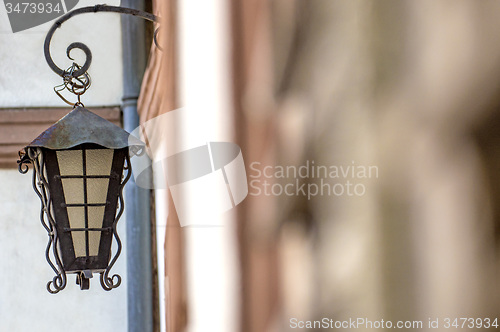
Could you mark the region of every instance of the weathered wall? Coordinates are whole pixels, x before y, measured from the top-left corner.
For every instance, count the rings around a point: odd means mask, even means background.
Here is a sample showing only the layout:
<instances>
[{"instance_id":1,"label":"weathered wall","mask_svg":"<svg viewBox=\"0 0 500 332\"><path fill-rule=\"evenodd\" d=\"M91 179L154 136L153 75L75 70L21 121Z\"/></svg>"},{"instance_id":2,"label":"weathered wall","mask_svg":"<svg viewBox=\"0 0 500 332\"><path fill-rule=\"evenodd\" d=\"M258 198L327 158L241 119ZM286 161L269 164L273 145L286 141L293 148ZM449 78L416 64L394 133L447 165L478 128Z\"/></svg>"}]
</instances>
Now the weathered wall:
<instances>
[{"instance_id":1,"label":"weathered wall","mask_svg":"<svg viewBox=\"0 0 500 332\"><path fill-rule=\"evenodd\" d=\"M62 83L62 79L51 70L46 63L43 51L43 46L46 34L53 22L49 22L39 26L20 32L12 33L5 7L1 5L0 13L0 107L59 107L65 105L53 91L53 87ZM112 13L99 13L94 15L89 13L74 17L65 23L55 32L51 45L51 53L55 63L62 69L68 68L73 62L66 57L66 48L73 42L83 42L91 49L93 56L93 62L89 70L92 80L92 87L84 96L82 101L87 106L120 105L122 92L122 77L120 15ZM79 64L83 65L84 53L78 50L73 50L71 54ZM84 0L78 3L77 7L91 6L95 5L96 1ZM107 5L120 5L120 0L107 1Z\"/></svg>"},{"instance_id":2,"label":"weathered wall","mask_svg":"<svg viewBox=\"0 0 500 332\"><path fill-rule=\"evenodd\" d=\"M59 331L127 331L126 288L126 254L124 250L112 271L119 274L123 277L121 286L109 292L102 290L99 281L99 275L95 275L91 280L90 290L82 292L75 282L75 275L68 275L67 287L56 295L48 294L45 285L55 277L45 258L45 250L48 240L47 234L40 222L40 202L31 185L31 173L23 175L16 170L1 170L0 175L0 208L1 212L0 233L0 264L3 271L0 275L0 313L1 329L7 331L31 331L35 329L40 332ZM125 219L118 222L118 230L121 238L125 243Z\"/></svg>"}]
</instances>

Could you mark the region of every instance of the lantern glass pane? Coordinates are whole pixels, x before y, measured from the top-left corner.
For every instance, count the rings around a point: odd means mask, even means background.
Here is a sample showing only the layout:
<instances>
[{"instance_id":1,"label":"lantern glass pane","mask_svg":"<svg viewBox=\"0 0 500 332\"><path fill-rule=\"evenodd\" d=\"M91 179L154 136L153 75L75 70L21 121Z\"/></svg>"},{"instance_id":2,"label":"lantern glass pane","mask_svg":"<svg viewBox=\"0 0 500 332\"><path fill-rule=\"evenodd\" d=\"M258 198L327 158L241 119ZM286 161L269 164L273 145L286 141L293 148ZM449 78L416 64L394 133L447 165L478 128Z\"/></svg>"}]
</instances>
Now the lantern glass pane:
<instances>
[{"instance_id":1,"label":"lantern glass pane","mask_svg":"<svg viewBox=\"0 0 500 332\"><path fill-rule=\"evenodd\" d=\"M69 219L70 227L71 228L84 228L85 226L85 211L84 207L68 207L67 210Z\"/></svg>"},{"instance_id":2,"label":"lantern glass pane","mask_svg":"<svg viewBox=\"0 0 500 332\"><path fill-rule=\"evenodd\" d=\"M90 177L87 181L87 203L92 204L102 204L106 203L107 198L108 188L109 179L103 179L99 178L95 179Z\"/></svg>"},{"instance_id":3,"label":"lantern glass pane","mask_svg":"<svg viewBox=\"0 0 500 332\"><path fill-rule=\"evenodd\" d=\"M83 179L75 178L70 178L66 179L62 179L63 190L66 204L83 204L84 200Z\"/></svg>"},{"instance_id":4,"label":"lantern glass pane","mask_svg":"<svg viewBox=\"0 0 500 332\"><path fill-rule=\"evenodd\" d=\"M75 256L75 258L93 256L99 256L99 251L101 244L105 212L108 202L108 192L114 156L114 149L88 149L84 148L80 150L74 150L56 151L57 161L58 161L64 198Z\"/></svg>"},{"instance_id":5,"label":"lantern glass pane","mask_svg":"<svg viewBox=\"0 0 500 332\"><path fill-rule=\"evenodd\" d=\"M64 176L79 175L83 175L83 171L82 152L81 150L67 150L63 151L56 151L60 171L60 175Z\"/></svg>"},{"instance_id":6,"label":"lantern glass pane","mask_svg":"<svg viewBox=\"0 0 500 332\"><path fill-rule=\"evenodd\" d=\"M111 172L113 157L114 150L108 149L92 149L90 150L86 150L86 157L87 175L100 175L109 176Z\"/></svg>"},{"instance_id":7,"label":"lantern glass pane","mask_svg":"<svg viewBox=\"0 0 500 332\"><path fill-rule=\"evenodd\" d=\"M89 228L102 228L104 216L105 208L103 205L98 207L88 207L88 224ZM99 248L101 236L101 231L89 231L89 252L90 256L97 256Z\"/></svg>"},{"instance_id":8,"label":"lantern glass pane","mask_svg":"<svg viewBox=\"0 0 500 332\"><path fill-rule=\"evenodd\" d=\"M105 208L104 206L99 206L97 207L88 207L88 223L89 228L102 228Z\"/></svg>"},{"instance_id":9,"label":"lantern glass pane","mask_svg":"<svg viewBox=\"0 0 500 332\"><path fill-rule=\"evenodd\" d=\"M85 228L85 211L84 207L68 207L67 212L68 210L68 215L70 226L70 228ZM75 254L76 257L82 257L86 256L85 232L81 231L74 231L71 232Z\"/></svg>"},{"instance_id":10,"label":"lantern glass pane","mask_svg":"<svg viewBox=\"0 0 500 332\"><path fill-rule=\"evenodd\" d=\"M101 236L101 232L99 231L89 231L89 255L92 256L97 256L99 252L99 248Z\"/></svg>"},{"instance_id":11,"label":"lantern glass pane","mask_svg":"<svg viewBox=\"0 0 500 332\"><path fill-rule=\"evenodd\" d=\"M71 232L73 243L75 255L75 257L86 257L86 249L85 232L83 231L74 231L72 232Z\"/></svg>"}]
</instances>

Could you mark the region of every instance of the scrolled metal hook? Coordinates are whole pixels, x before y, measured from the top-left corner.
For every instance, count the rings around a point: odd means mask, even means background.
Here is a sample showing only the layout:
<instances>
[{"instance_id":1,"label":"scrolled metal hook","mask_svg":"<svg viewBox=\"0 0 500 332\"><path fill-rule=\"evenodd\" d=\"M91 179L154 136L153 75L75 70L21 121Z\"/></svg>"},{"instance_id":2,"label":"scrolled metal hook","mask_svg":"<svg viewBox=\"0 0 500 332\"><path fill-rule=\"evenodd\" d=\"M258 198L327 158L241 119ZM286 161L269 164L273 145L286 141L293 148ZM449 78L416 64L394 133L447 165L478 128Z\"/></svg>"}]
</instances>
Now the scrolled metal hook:
<instances>
[{"instance_id":1,"label":"scrolled metal hook","mask_svg":"<svg viewBox=\"0 0 500 332\"><path fill-rule=\"evenodd\" d=\"M52 280L47 283L46 288L50 294L56 294L60 291L65 288L66 284L66 275L64 274L57 274Z\"/></svg>"},{"instance_id":2,"label":"scrolled metal hook","mask_svg":"<svg viewBox=\"0 0 500 332\"><path fill-rule=\"evenodd\" d=\"M89 68L92 61L92 53L88 46L87 47L84 43L78 42L72 42L67 48L66 53L67 57L71 60L75 60L74 59L70 54L73 49L78 49L82 50L85 54L85 56L86 56L84 65L78 70L73 73L72 74L73 77L77 77L82 75L86 73ZM76 74L81 71L82 73L78 75Z\"/></svg>"},{"instance_id":3,"label":"scrolled metal hook","mask_svg":"<svg viewBox=\"0 0 500 332\"><path fill-rule=\"evenodd\" d=\"M109 291L120 286L121 282L121 277L117 274L115 274L111 277L108 276L108 271L104 272L101 272L100 277L100 281L101 285L104 290Z\"/></svg>"},{"instance_id":4,"label":"scrolled metal hook","mask_svg":"<svg viewBox=\"0 0 500 332\"><path fill-rule=\"evenodd\" d=\"M149 21L156 22L161 21L158 17L150 13L139 10L128 8L113 6L109 6L102 4L79 8L69 12L64 15L55 22L49 30L45 39L44 46L44 54L49 67L57 74L62 77L67 73L55 64L50 54L50 42L56 30L62 26L62 24L74 16L86 13L108 12L112 12L140 17ZM92 60L92 54L89 48L84 44L80 42L76 42L69 45L67 49L67 55L71 60L70 51L76 48L82 50L86 56L84 65L79 69L73 72L71 75L76 78L86 73L90 67ZM159 47L155 39L155 44Z\"/></svg>"},{"instance_id":5,"label":"scrolled metal hook","mask_svg":"<svg viewBox=\"0 0 500 332\"><path fill-rule=\"evenodd\" d=\"M63 83L54 87L54 92L67 104L75 107L79 106L83 107L81 101L81 96L90 88L91 84L91 80L90 76L87 72L82 75L78 77L74 77L73 73L81 68L78 64L74 62L72 66L65 70L63 77ZM63 96L61 92L65 89L77 96L78 102L75 104L71 102Z\"/></svg>"},{"instance_id":6,"label":"scrolled metal hook","mask_svg":"<svg viewBox=\"0 0 500 332\"><path fill-rule=\"evenodd\" d=\"M17 160L18 165L18 169L21 174L26 174L29 170L29 164L32 164L32 161L28 154L25 150L22 150L18 152L19 158L18 162Z\"/></svg>"}]
</instances>

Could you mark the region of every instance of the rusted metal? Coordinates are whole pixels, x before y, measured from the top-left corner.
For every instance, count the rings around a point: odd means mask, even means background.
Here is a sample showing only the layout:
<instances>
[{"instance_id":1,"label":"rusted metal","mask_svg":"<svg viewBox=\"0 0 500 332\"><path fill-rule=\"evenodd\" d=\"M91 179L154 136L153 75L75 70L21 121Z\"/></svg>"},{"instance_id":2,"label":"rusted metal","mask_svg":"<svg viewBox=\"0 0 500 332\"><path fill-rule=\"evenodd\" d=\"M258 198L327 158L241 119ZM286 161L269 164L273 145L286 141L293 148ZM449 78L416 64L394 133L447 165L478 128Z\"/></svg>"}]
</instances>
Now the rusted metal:
<instances>
[{"instance_id":1,"label":"rusted metal","mask_svg":"<svg viewBox=\"0 0 500 332\"><path fill-rule=\"evenodd\" d=\"M63 266L59 250L57 230L52 207L52 195L49 189L49 185L45 175L45 159L41 148L26 148L26 155L28 155L34 167L33 172L33 179L32 184L35 192L40 199L41 205L40 220L47 233L49 238L45 253L46 259L48 263L56 275L52 280L47 283L47 289L51 294L55 294L66 287L66 273ZM52 250L52 258L50 256Z\"/></svg>"},{"instance_id":2,"label":"rusted metal","mask_svg":"<svg viewBox=\"0 0 500 332\"><path fill-rule=\"evenodd\" d=\"M113 6L98 5L73 10L56 21L47 34L44 45L45 58L50 68L63 78L63 84L54 88L57 94L67 103L72 104L59 93L66 89L78 96L78 101L74 106L73 110L43 132L20 152L18 161L19 171L24 174L28 172L29 165L33 165L33 188L41 201L40 220L50 238L45 253L47 261L56 275L47 285L47 290L54 295L66 287L66 273L77 273L77 282L81 289L88 289L93 273L100 273L101 286L108 291L119 286L122 278L116 274L109 276L110 271L121 253L122 245L116 229L116 225L124 211L123 188L131 176L130 154L139 155L145 152L145 144L119 127L84 108L79 97L91 86L90 77L87 72L92 61L92 52L84 43L71 43L67 49L66 54L71 60L70 51L76 48L82 50L86 56L85 63L82 67L75 63L67 70L63 70L56 65L50 55L50 42L57 28L72 17L81 14L95 12L112 12L137 16L153 22L160 21L155 15L138 10ZM94 176L86 174L86 149L100 149L103 148L115 150L110 174L100 178L109 178L109 183L106 202L99 205L105 206L102 228L89 228L87 208L93 205L87 202L87 192L86 179ZM84 191L84 200L81 205L85 210L85 228L70 228L67 208L72 204L66 204L56 151L69 149L82 149L83 175L65 175L64 178L82 178ZM71 236L72 232L85 232L86 244L86 255L76 257ZM101 231L98 256L90 256L88 231ZM117 247L115 255L111 260L111 246L112 238L116 239ZM156 45L157 30L154 34L154 41Z\"/></svg>"},{"instance_id":3,"label":"rusted metal","mask_svg":"<svg viewBox=\"0 0 500 332\"><path fill-rule=\"evenodd\" d=\"M86 13L111 12L136 16L154 22L159 22L160 20L158 17L150 13L139 10L114 6L108 6L100 3L99 5L84 7L71 11L64 15L55 22L50 29L46 37L44 44L44 54L49 67L57 74L63 78L68 73L56 65L50 55L50 42L56 30L61 27L62 24L74 16ZM79 69L73 72L71 75L76 78L86 73L90 66L92 59L92 54L89 48L83 43L78 42L70 44L67 50L67 55L70 59L70 51L76 48L82 50L86 56L85 64ZM155 31L155 37L158 32ZM154 38L155 42L156 44L156 38Z\"/></svg>"},{"instance_id":4,"label":"rusted metal","mask_svg":"<svg viewBox=\"0 0 500 332\"><path fill-rule=\"evenodd\" d=\"M67 103L72 104L59 93L66 89L78 96L78 101L73 110L42 133L19 153L18 167L20 172L24 174L28 172L29 165L33 165L33 187L41 202L40 220L49 237L45 253L47 261L56 275L47 285L47 290L54 294L65 288L67 282L66 273L77 273L77 282L81 289L88 289L92 273L100 273L100 281L103 288L108 291L119 286L122 278L116 274L109 278L109 273L121 252L122 245L116 229L116 225L124 210L123 188L131 176L130 154L139 156L145 152L145 144L119 127L84 108L79 98L90 86L90 77L87 72L92 60L92 53L84 43L72 43L67 49L67 55L71 60L70 51L76 48L84 51L86 58L83 67L75 63L65 71L54 64L50 54L50 43L55 30L72 17L80 14L94 12L112 12L137 16L153 22L160 21L155 15L140 10L104 5L97 5L77 9L69 12L56 21L47 34L44 45L44 54L49 67L63 78L63 84L53 89ZM108 192L106 202L99 205L106 206L102 228L89 228L87 208L92 205L87 202L86 182L87 176L86 172L85 149L113 149L114 153L111 175L101 176L109 179ZM81 205L85 208L85 228L70 228L67 209L70 204L66 204L63 191L56 150L82 149L83 175L65 175L64 178L82 178L84 186L84 201ZM86 255L76 257L70 232L86 232ZM98 256L90 256L88 231L100 231L101 235ZM117 241L117 251L111 260L111 248L112 236ZM156 43L157 29L154 34L154 42ZM123 170L127 171L125 176Z\"/></svg>"},{"instance_id":5,"label":"rusted metal","mask_svg":"<svg viewBox=\"0 0 500 332\"><path fill-rule=\"evenodd\" d=\"M66 103L71 106L76 105L83 106L80 99L83 94L90 88L91 84L91 77L87 72L78 77L73 77L73 72L82 68L76 63L74 61L71 67L67 68L63 77L63 83L54 87L54 92ZM77 96L77 104L73 103L66 99L61 93L63 90L67 90ZM73 59L69 55L68 53L68 58Z\"/></svg>"},{"instance_id":6,"label":"rusted metal","mask_svg":"<svg viewBox=\"0 0 500 332\"><path fill-rule=\"evenodd\" d=\"M45 253L46 259L56 275L47 285L47 290L54 295L65 288L67 283L66 273L77 273L77 282L82 290L89 289L89 279L92 273L100 273L100 283L104 290L108 291L119 286L122 278L115 273L111 278L109 274L122 250L122 244L118 234L116 226L124 211L123 188L131 176L130 158L126 148L114 149L114 155L110 175L108 176L109 182L102 228L93 228L88 226L87 214L85 215L85 228L71 228L68 217L67 210L69 204L65 204L65 199L55 150L29 145L25 150L30 163L34 165L33 176L33 188L41 202L40 220L49 237ZM101 231L98 256L90 256L88 248L89 242L86 238L87 252L85 256L76 257L73 246L71 232L88 232L91 231ZM101 148L93 144L78 145L78 149L82 149L84 156L87 149ZM116 240L117 248L114 256L111 260L111 246L112 238ZM80 205L86 208L93 204L87 204L85 199L85 204ZM86 166L84 161L83 165L84 171ZM63 178L73 178L68 175ZM78 179L82 176L73 176ZM125 169L126 174L121 175Z\"/></svg>"},{"instance_id":7,"label":"rusted metal","mask_svg":"<svg viewBox=\"0 0 500 332\"><path fill-rule=\"evenodd\" d=\"M90 111L85 108L78 106L42 133L27 146L27 148L35 148L37 147L55 150L72 148L82 144L96 144L102 147L110 149L119 149L129 147L142 148L145 144L124 130ZM26 159L21 158L20 165L25 164Z\"/></svg>"},{"instance_id":8,"label":"rusted metal","mask_svg":"<svg viewBox=\"0 0 500 332\"><path fill-rule=\"evenodd\" d=\"M24 174L28 172L28 165L33 164L33 187L41 202L40 219L49 236L49 240L46 250L46 259L56 275L47 285L47 290L54 295L66 287L66 273L76 273L78 283L82 289L89 289L89 276L81 272L87 270L100 274L100 282L103 288L108 291L119 286L122 278L118 275L109 276L110 271L121 252L122 245L116 229L116 225L124 211L123 188L131 176L131 170L129 153L136 154L140 151L144 152L144 143L117 126L84 108L78 106L42 133L19 153L19 171ZM110 180L106 202L99 205L106 206L102 229L89 228L87 218L84 228L70 228L67 212L67 208L72 204L66 204L61 180L68 178L82 178L85 184L86 178L106 178ZM115 150L110 174L98 176L87 175L85 157L82 161L83 175L69 175L61 176L55 151L74 149L81 149L84 157L86 149L97 149L105 148ZM101 231L101 242L98 256L89 256L88 238L86 236L87 256L75 257L71 236L71 232L88 232ZM117 248L115 255L110 262L112 237L116 240ZM85 199L81 206L86 207L96 205L86 202L86 191L84 190ZM122 177L123 170L128 172Z\"/></svg>"},{"instance_id":9,"label":"rusted metal","mask_svg":"<svg viewBox=\"0 0 500 332\"><path fill-rule=\"evenodd\" d=\"M110 270L114 265L118 258L121 252L122 246L121 240L118 235L116 226L118 221L122 215L124 211L124 205L123 190L126 184L130 178L132 173L131 168L130 158L127 153L125 156L126 165L124 169L128 172L120 184L118 190L119 210L112 225L112 229L114 237L117 243L117 250L114 257L108 265L105 271L101 272L100 276L100 280L102 288L107 291L117 287L121 284L121 277L115 273L112 277L109 277Z\"/></svg>"}]
</instances>

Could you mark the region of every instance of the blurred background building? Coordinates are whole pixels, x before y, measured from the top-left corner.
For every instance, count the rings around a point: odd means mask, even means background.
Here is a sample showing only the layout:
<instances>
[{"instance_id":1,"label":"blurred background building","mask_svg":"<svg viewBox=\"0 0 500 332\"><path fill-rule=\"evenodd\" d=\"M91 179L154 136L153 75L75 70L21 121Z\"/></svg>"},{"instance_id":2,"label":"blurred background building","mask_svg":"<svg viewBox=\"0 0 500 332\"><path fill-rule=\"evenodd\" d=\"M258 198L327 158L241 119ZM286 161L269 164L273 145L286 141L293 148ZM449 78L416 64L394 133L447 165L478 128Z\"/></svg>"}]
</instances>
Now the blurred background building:
<instances>
[{"instance_id":1,"label":"blurred background building","mask_svg":"<svg viewBox=\"0 0 500 332\"><path fill-rule=\"evenodd\" d=\"M500 38L498 1L444 0L273 0L194 1L156 0L140 4L163 18L158 39L163 51L148 42L143 54L150 50L137 106L141 125L188 104L195 110L185 122L171 125L148 139L178 146L205 130L210 140L231 141L241 146L249 183L249 195L239 206L220 217L224 227L181 227L167 182L155 173L151 193L151 220L141 220L151 239L151 303L146 315L137 315L126 305L127 285L105 295L97 286L85 293L69 286L60 295L50 296L43 288L51 273L43 258L45 239L38 221L38 204L28 178L16 174L14 152L65 111L51 87L60 83L42 59L42 43L48 24L15 35L10 32L5 13L1 10L0 57L0 146L2 189L0 205L3 217L1 228L0 321L10 331L28 331L35 321L39 331L64 329L69 325L51 318L54 311L62 312L81 329L133 331L131 320L140 319L153 331L226 331L231 332L296 331L293 321L343 320L362 318L374 321L423 321L422 330L429 330L428 321L440 318L440 331L446 318L497 318L499 311L500 176ZM96 28L80 30L77 17L60 31L53 47L57 63L64 63L64 48L81 36L95 54L90 71L94 84L85 97L86 106L119 123L124 65L119 34L137 33L150 42L153 29L124 31L116 14L82 15L81 22L95 21ZM126 254L119 260L124 282L132 276L125 274ZM321 175L311 173L312 165L329 170ZM281 177L276 171L281 167L293 172ZM302 167L310 170L306 175L292 173ZM206 198L217 204L217 196ZM78 6L95 4L81 1Z\"/></svg>"}]
</instances>

